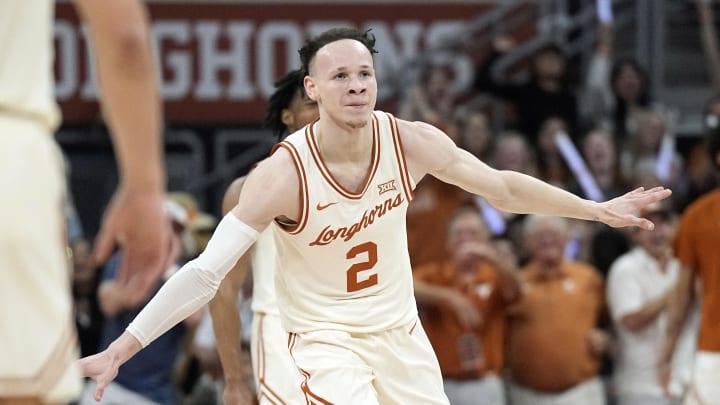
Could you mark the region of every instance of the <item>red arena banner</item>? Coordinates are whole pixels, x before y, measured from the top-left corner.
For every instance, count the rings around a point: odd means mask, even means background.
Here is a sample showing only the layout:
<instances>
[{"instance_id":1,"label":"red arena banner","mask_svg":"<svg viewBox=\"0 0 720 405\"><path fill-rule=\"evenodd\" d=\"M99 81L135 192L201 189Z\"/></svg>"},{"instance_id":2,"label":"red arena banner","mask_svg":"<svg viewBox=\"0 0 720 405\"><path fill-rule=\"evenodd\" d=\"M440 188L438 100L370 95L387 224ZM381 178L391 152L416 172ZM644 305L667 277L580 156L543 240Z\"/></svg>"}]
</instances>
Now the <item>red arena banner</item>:
<instances>
[{"instance_id":1,"label":"red arena banner","mask_svg":"<svg viewBox=\"0 0 720 405\"><path fill-rule=\"evenodd\" d=\"M166 118L174 122L199 123L256 123L262 120L267 96L272 92L274 81L287 71L299 66L297 51L308 37L332 27L349 26L372 30L377 39L376 69L380 86L379 103L392 99L398 92L398 86L409 61L425 58L426 52L441 53L445 44L465 33L464 25L489 9L489 3L457 2L443 2L412 4L387 2L379 3L272 4L262 3L149 3L156 57L160 63ZM72 3L58 3L55 28L56 62L56 91L66 123L83 123L97 118L98 112L93 56L87 51L86 30L79 25ZM460 72L472 71L472 59L455 53L451 59Z\"/></svg>"}]
</instances>

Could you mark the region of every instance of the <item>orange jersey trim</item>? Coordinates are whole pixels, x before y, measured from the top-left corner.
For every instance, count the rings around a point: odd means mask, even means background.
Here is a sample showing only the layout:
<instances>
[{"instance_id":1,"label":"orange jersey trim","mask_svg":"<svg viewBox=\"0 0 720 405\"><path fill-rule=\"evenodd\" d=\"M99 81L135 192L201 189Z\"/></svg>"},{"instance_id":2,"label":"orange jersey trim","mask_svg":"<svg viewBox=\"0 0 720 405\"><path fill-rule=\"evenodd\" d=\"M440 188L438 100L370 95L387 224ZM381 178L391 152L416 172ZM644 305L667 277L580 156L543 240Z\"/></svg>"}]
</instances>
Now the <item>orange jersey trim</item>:
<instances>
[{"instance_id":1,"label":"orange jersey trim","mask_svg":"<svg viewBox=\"0 0 720 405\"><path fill-rule=\"evenodd\" d=\"M412 201L414 197L414 192L411 186L411 182L404 151L397 122L394 116L388 113L386 113L390 122L390 125L393 137L393 141L395 149L395 153L401 176L403 186L408 202Z\"/></svg>"},{"instance_id":2,"label":"orange jersey trim","mask_svg":"<svg viewBox=\"0 0 720 405\"><path fill-rule=\"evenodd\" d=\"M274 405L276 404L281 405L286 405L286 402L265 382L265 374L266 360L264 344L263 321L265 317L265 314L256 313L256 316L260 317L258 321L259 322L258 335L258 345L257 359L258 370L256 370L258 378L258 399L264 396Z\"/></svg>"},{"instance_id":3,"label":"orange jersey trim","mask_svg":"<svg viewBox=\"0 0 720 405\"><path fill-rule=\"evenodd\" d=\"M346 198L354 200L360 199L368 189L373 179L379 165L380 157L379 123L373 112L372 126L373 132L373 141L371 163L371 168L367 176L364 187L359 193L354 193L344 188L334 177L325 164L320 155L318 146L316 143L316 136L314 132L314 126L308 126L309 131L306 131L306 139L313 158L322 175L329 184L341 195Z\"/></svg>"},{"instance_id":4,"label":"orange jersey trim","mask_svg":"<svg viewBox=\"0 0 720 405\"><path fill-rule=\"evenodd\" d=\"M336 405L331 402L321 397L313 392L309 387L308 382L310 378L310 373L303 369L299 367L297 368L303 376L304 380L301 384L301 388L306 397L307 405L313 405L317 403L324 405ZM297 337L296 333L288 333L288 347L291 357L294 359L292 351L294 347Z\"/></svg>"},{"instance_id":5,"label":"orange jersey trim","mask_svg":"<svg viewBox=\"0 0 720 405\"><path fill-rule=\"evenodd\" d=\"M279 228L290 234L297 234L301 232L307 224L309 209L308 187L306 173L298 152L294 145L284 141L277 144L272 149L271 154L281 147L285 149L289 152L295 166L300 188L300 217L294 226L289 226L281 222L277 219L274 220L279 226Z\"/></svg>"}]
</instances>

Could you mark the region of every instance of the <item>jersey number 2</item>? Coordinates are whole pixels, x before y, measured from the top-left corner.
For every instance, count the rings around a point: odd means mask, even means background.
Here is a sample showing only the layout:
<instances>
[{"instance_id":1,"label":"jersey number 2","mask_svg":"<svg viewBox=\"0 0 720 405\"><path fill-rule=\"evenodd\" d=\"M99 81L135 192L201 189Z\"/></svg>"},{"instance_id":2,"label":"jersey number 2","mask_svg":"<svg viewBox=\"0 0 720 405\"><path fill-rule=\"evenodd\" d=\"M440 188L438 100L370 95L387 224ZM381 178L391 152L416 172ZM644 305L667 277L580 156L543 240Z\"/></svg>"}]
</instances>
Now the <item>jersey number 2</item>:
<instances>
[{"instance_id":1,"label":"jersey number 2","mask_svg":"<svg viewBox=\"0 0 720 405\"><path fill-rule=\"evenodd\" d=\"M349 250L346 255L346 259L352 259L363 253L367 253L367 260L353 264L347 271L347 292L354 292L374 285L378 283L378 274L373 274L362 280L358 280L358 273L362 271L371 269L377 262L377 245L372 242L367 242L356 246Z\"/></svg>"}]
</instances>

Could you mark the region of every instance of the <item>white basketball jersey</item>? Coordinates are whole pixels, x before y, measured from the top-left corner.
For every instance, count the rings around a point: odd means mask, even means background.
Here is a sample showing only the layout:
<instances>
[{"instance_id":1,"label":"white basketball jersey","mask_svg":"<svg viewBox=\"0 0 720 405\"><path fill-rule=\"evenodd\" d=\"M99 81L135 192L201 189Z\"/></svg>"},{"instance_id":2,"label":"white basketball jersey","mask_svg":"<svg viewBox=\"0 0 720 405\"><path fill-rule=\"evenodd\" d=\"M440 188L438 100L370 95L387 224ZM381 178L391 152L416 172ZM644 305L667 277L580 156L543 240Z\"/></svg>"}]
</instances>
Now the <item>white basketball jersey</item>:
<instances>
[{"instance_id":1,"label":"white basketball jersey","mask_svg":"<svg viewBox=\"0 0 720 405\"><path fill-rule=\"evenodd\" d=\"M395 118L386 113L377 110L372 117L373 150L371 164L365 185L359 193L350 192L336 181L321 159L316 140L316 123L291 135L276 147L285 148L292 156L299 176L301 212L294 227L274 226L278 263L275 283L281 320L287 331L298 333L322 329L331 329L362 333L371 333L405 325L417 316L408 251L405 220L407 207L413 192Z\"/></svg>"},{"instance_id":2,"label":"white basketball jersey","mask_svg":"<svg viewBox=\"0 0 720 405\"><path fill-rule=\"evenodd\" d=\"M53 53L53 27L55 2L51 0L1 0L0 5L0 114L9 114L30 118L43 125L50 131L54 131L59 122L60 114L54 99Z\"/></svg>"},{"instance_id":3,"label":"white basketball jersey","mask_svg":"<svg viewBox=\"0 0 720 405\"><path fill-rule=\"evenodd\" d=\"M275 243L272 229L278 226L274 224L270 224L260 235L253 247L252 256L253 291L252 306L253 312L262 312L268 314L278 315L277 301L275 291L276 253Z\"/></svg>"}]
</instances>

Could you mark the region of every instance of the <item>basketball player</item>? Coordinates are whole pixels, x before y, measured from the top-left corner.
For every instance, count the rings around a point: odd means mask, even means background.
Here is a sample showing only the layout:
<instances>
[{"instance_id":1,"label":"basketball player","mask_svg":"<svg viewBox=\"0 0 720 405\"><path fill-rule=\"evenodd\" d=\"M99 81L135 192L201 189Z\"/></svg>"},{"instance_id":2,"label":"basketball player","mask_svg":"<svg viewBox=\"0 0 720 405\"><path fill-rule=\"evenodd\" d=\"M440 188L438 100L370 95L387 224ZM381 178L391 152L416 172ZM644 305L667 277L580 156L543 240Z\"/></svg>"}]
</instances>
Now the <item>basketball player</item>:
<instances>
[{"instance_id":1,"label":"basketball player","mask_svg":"<svg viewBox=\"0 0 720 405\"><path fill-rule=\"evenodd\" d=\"M274 276L275 272L275 249L271 229L266 229L260 236L251 252L243 255L219 287L218 292L209 305L225 382L223 398L225 404L250 403L250 391L247 387L240 356L240 325L237 298L249 268L252 267L253 293L252 301L253 317L251 348L251 357L258 400L260 404L303 403L305 398L300 390L299 375L290 356L287 345L287 333L281 326L275 294ZM303 87L303 71L293 70L276 82L276 89L269 99L266 123L278 137L293 133L316 119L318 115L317 103L307 97ZM233 182L226 192L223 202L223 213L229 212L237 203L245 177L241 177Z\"/></svg>"},{"instance_id":2,"label":"basketball player","mask_svg":"<svg viewBox=\"0 0 720 405\"><path fill-rule=\"evenodd\" d=\"M720 270L719 232L720 228L720 189L716 188L700 197L686 208L682 215L675 243L675 253L682 267L675 294L669 301L666 345L663 351L659 370L661 383L666 386L669 382L672 357L689 307L696 295L696 280L700 280L700 309L701 313L699 335L691 386L684 401L684 405L720 404L720 323ZM720 169L720 126L708 127L707 150L717 174Z\"/></svg>"},{"instance_id":3,"label":"basketball player","mask_svg":"<svg viewBox=\"0 0 720 405\"><path fill-rule=\"evenodd\" d=\"M97 399L123 362L212 297L223 277L270 223L277 249L276 289L282 325L288 332L288 347L303 380L301 387L307 403L332 404L447 404L438 363L417 316L405 231L405 211L413 195L412 187L428 173L481 196L500 209L513 212L558 215L603 222L613 226L639 226L650 230L654 224L632 214L647 204L668 197L671 192L662 188L634 191L616 199L601 203L585 200L521 173L494 170L458 147L441 131L423 122L407 122L375 109L377 86L373 66L374 38L369 34L346 28L329 30L310 40L300 51L307 97L318 102L320 120L289 136L248 175L237 205L222 219L204 252L174 276L130 325L127 331L104 351L81 361L85 375L98 380Z\"/></svg>"},{"instance_id":4,"label":"basketball player","mask_svg":"<svg viewBox=\"0 0 720 405\"><path fill-rule=\"evenodd\" d=\"M3 0L0 4L0 165L0 183L6 194L0 201L0 310L0 404L21 403L65 403L77 397L81 388L80 372L76 363L77 350L69 282L70 276L64 249L62 195L65 182L59 148L52 138L61 118L53 96L53 27L55 2L48 0ZM117 239L121 238L127 257L122 265L125 284L132 283L133 298L148 294L153 282L161 275L169 237L162 210L165 178L160 137L160 106L149 43L149 29L144 6L137 0L106 2L77 0L78 10L87 24L95 46L104 112L113 137L121 175L121 182L105 217L95 253L97 260L102 261L111 253Z\"/></svg>"}]
</instances>

